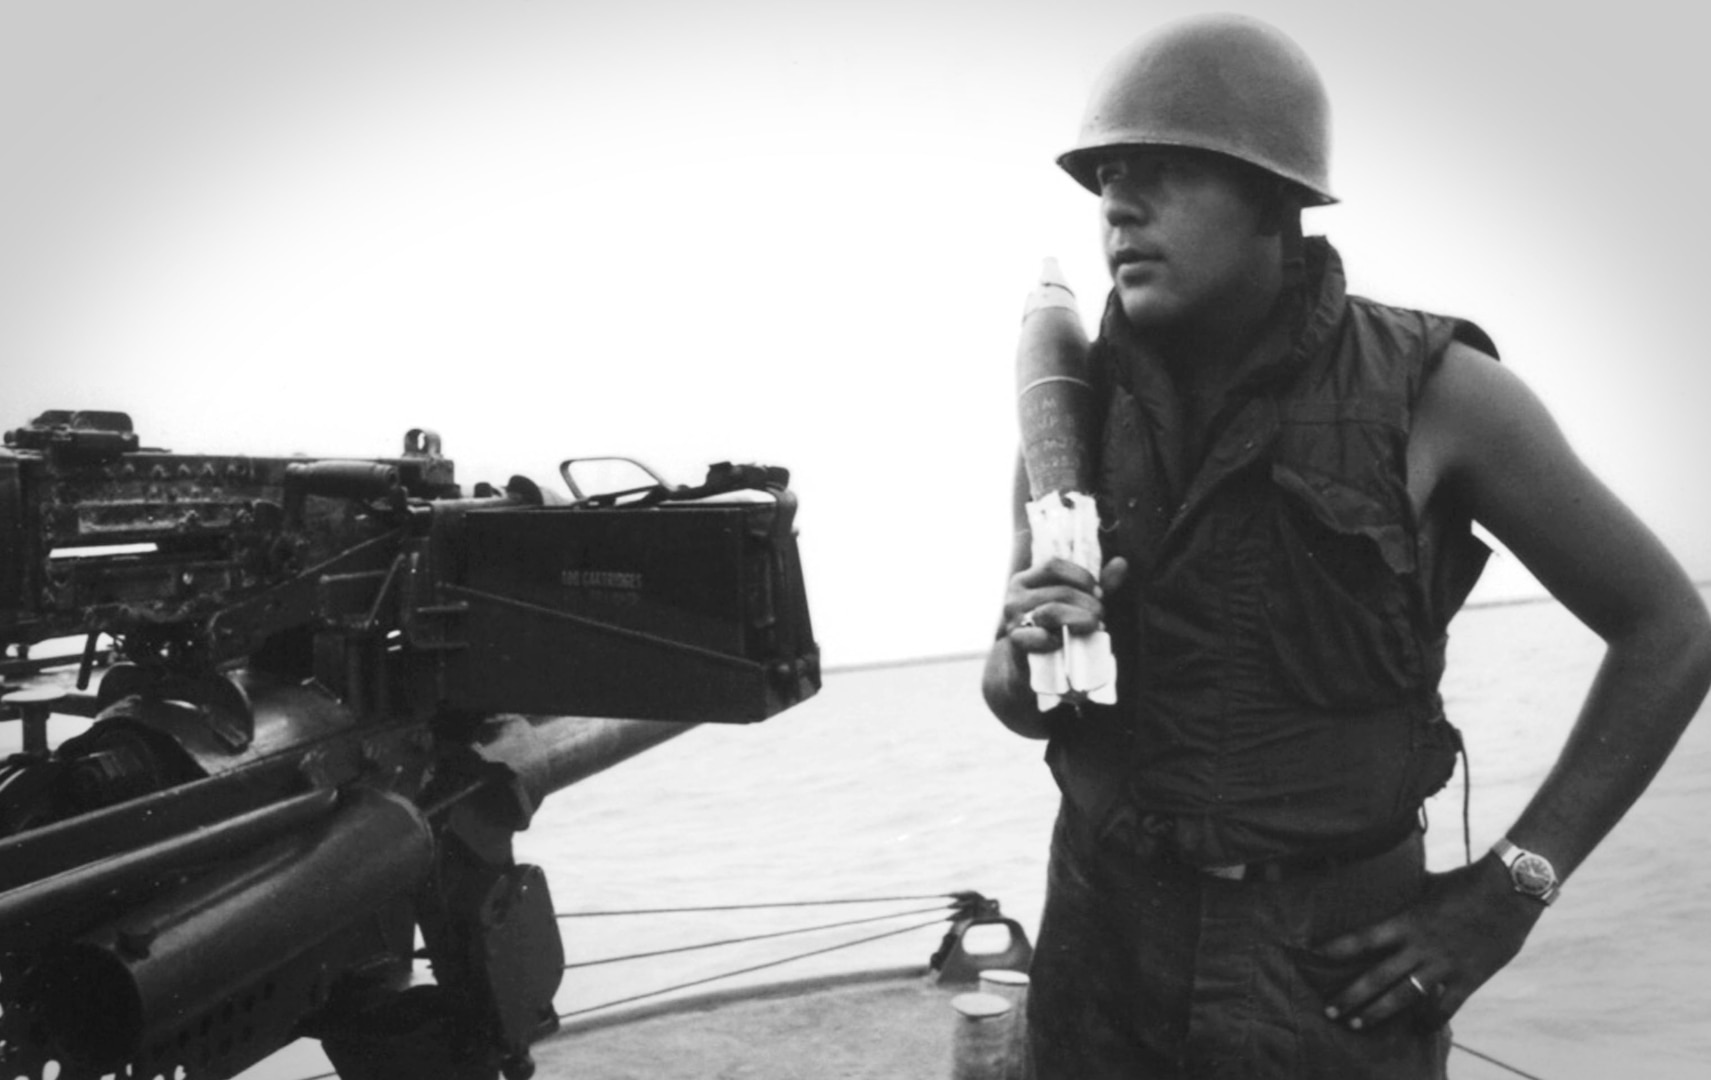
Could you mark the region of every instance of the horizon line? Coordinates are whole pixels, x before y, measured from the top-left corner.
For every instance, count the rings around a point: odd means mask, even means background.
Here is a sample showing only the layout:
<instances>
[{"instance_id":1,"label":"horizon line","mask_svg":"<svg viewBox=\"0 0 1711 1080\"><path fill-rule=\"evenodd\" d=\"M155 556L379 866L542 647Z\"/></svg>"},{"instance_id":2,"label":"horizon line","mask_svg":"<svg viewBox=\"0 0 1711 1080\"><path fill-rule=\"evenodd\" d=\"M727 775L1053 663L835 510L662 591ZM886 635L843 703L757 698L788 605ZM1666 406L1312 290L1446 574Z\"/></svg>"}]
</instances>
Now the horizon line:
<instances>
[{"instance_id":1,"label":"horizon line","mask_svg":"<svg viewBox=\"0 0 1711 1080\"><path fill-rule=\"evenodd\" d=\"M928 654L920 656L850 662L827 665L821 669L824 674L838 674L983 659L988 653L984 650L969 650L947 653ZM1561 603L1557 598L1546 592L1541 594L1484 599L1467 603L1462 610L1517 606L1545 603ZM1692 580L1692 585L1701 590L1711 588L1711 579Z\"/></svg>"}]
</instances>

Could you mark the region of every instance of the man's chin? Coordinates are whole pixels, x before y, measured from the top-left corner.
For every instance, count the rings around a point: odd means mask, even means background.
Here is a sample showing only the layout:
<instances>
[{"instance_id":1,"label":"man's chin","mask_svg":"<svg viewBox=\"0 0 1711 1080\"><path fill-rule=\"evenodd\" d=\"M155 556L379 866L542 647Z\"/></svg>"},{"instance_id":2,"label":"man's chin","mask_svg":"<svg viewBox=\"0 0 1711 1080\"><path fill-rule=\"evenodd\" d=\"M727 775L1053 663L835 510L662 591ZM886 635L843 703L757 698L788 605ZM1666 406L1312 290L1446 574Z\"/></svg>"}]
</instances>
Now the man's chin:
<instances>
[{"instance_id":1,"label":"man's chin","mask_svg":"<svg viewBox=\"0 0 1711 1080\"><path fill-rule=\"evenodd\" d=\"M1119 300L1127 320L1131 326L1137 329L1153 329L1167 327L1180 318L1179 305L1172 304L1167 299L1148 292L1136 293L1125 292L1120 294Z\"/></svg>"}]
</instances>

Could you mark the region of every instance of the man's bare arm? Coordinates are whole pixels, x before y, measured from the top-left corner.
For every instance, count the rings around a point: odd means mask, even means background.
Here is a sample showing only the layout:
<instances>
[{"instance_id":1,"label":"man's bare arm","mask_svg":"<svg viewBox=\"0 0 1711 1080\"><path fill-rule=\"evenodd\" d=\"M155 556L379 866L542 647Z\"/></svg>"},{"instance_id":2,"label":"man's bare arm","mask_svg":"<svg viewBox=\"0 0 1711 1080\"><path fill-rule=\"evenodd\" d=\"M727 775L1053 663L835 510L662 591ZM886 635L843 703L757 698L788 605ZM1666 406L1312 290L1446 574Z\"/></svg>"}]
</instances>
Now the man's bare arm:
<instances>
[{"instance_id":1,"label":"man's bare arm","mask_svg":"<svg viewBox=\"0 0 1711 1080\"><path fill-rule=\"evenodd\" d=\"M1475 350L1456 346L1423 391L1410 444L1411 478L1429 478L1428 506L1444 499L1482 523L1526 565L1549 591L1606 643L1606 654L1559 759L1508 834L1514 842L1549 857L1563 878L1574 870L1627 811L1656 774L1711 686L1711 617L1692 582L1658 539L1578 458L1541 402L1516 376ZM1370 956L1373 966L1331 1003L1334 1014L1360 1027L1419 1003L1408 976L1433 989L1443 1013L1452 1013L1519 950L1543 906L1511 889L1505 868L1489 855L1471 867L1434 877L1425 901L1398 917L1327 944L1325 953L1341 959Z\"/></svg>"},{"instance_id":2,"label":"man's bare arm","mask_svg":"<svg viewBox=\"0 0 1711 1080\"><path fill-rule=\"evenodd\" d=\"M1491 531L1569 610L1604 641L1608 649L1576 724L1554 769L1509 832L1512 841L1550 857L1560 875L1571 874L1641 794L1690 721L1711 684L1711 619L1694 584L1654 534L1582 463L1540 401L1513 373L1475 351L1458 346L1426 389L1419 413L1425 447L1444 456L1441 496L1453 500Z\"/></svg>"}]
</instances>

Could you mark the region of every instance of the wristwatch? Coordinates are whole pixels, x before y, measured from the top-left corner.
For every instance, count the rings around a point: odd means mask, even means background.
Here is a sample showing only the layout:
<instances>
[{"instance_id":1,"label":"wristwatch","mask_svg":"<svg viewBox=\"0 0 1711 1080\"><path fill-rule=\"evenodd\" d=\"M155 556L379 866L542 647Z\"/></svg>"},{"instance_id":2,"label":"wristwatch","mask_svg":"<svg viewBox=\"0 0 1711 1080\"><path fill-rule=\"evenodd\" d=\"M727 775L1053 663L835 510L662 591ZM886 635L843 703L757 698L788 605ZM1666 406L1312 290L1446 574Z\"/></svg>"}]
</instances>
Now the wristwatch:
<instances>
[{"instance_id":1,"label":"wristwatch","mask_svg":"<svg viewBox=\"0 0 1711 1080\"><path fill-rule=\"evenodd\" d=\"M1560 884L1556 871L1548 859L1543 856L1519 847L1504 837L1494 844L1492 851L1509 871L1512 884L1516 892L1534 899L1548 906L1553 903L1560 893Z\"/></svg>"}]
</instances>

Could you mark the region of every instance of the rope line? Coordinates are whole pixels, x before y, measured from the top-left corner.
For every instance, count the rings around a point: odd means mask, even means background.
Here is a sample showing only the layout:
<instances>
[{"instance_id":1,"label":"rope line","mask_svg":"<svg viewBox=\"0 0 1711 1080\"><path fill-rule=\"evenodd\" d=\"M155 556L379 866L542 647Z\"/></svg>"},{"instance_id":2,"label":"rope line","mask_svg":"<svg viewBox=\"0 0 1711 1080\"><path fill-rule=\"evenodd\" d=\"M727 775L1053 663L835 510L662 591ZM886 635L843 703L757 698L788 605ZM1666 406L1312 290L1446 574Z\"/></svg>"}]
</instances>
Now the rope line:
<instances>
[{"instance_id":1,"label":"rope line","mask_svg":"<svg viewBox=\"0 0 1711 1080\"><path fill-rule=\"evenodd\" d=\"M747 936L738 937L627 955L608 957L565 964L562 969L569 970L618 962L687 952L733 944L757 941L876 922L941 909L935 908L921 908L856 919Z\"/></svg>"},{"instance_id":2,"label":"rope line","mask_svg":"<svg viewBox=\"0 0 1711 1080\"><path fill-rule=\"evenodd\" d=\"M1452 1041L1453 1047L1466 1053L1528 1080L1542 1080L1542 1078L1519 1069L1491 1056L1471 1048L1461 1043Z\"/></svg>"},{"instance_id":3,"label":"rope line","mask_svg":"<svg viewBox=\"0 0 1711 1080\"><path fill-rule=\"evenodd\" d=\"M940 899L956 899L962 894L952 893L938 893L922 895L869 898L793 901L665 908L555 913L555 917L561 919L588 917L601 917L726 911L893 902L909 902Z\"/></svg>"},{"instance_id":4,"label":"rope line","mask_svg":"<svg viewBox=\"0 0 1711 1080\"><path fill-rule=\"evenodd\" d=\"M927 922L816 950L651 991L559 1014L558 1018L562 1020L587 1013L653 997L719 980L770 968L791 962L937 925L943 919L935 919Z\"/></svg>"}]
</instances>

